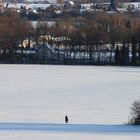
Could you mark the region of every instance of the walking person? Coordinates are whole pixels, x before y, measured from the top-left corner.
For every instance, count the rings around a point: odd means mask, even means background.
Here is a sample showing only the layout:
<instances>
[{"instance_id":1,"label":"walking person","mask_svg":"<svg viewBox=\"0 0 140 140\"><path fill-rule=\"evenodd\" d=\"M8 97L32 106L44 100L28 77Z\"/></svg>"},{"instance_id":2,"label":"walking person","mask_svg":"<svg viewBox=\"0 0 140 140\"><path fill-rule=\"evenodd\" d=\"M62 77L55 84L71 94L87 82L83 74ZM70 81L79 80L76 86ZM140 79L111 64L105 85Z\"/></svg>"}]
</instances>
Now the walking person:
<instances>
[{"instance_id":1,"label":"walking person","mask_svg":"<svg viewBox=\"0 0 140 140\"><path fill-rule=\"evenodd\" d=\"M66 114L65 119L66 124L67 124L69 120L67 115Z\"/></svg>"}]
</instances>

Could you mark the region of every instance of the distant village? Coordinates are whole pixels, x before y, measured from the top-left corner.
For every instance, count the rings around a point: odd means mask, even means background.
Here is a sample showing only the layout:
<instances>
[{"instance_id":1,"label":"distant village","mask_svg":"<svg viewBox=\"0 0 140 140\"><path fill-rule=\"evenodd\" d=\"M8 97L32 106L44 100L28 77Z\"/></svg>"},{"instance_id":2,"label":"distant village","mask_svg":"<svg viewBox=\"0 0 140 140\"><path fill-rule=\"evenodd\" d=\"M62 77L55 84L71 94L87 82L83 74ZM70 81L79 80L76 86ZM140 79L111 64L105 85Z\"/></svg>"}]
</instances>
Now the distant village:
<instances>
[{"instance_id":1,"label":"distant village","mask_svg":"<svg viewBox=\"0 0 140 140\"><path fill-rule=\"evenodd\" d=\"M15 11L19 12L22 17L26 17L31 20L52 20L56 18L64 16L64 15L77 16L96 11L97 12L104 12L111 13L118 12L123 13L131 11L132 12L140 11L140 2L134 1L116 1L115 0L105 1L86 0L81 1L63 0L58 0L55 2L51 3L48 1L37 1L15 0L7 0L3 2L0 3L1 7L5 7L0 9L3 11L7 9L15 10Z\"/></svg>"}]
</instances>

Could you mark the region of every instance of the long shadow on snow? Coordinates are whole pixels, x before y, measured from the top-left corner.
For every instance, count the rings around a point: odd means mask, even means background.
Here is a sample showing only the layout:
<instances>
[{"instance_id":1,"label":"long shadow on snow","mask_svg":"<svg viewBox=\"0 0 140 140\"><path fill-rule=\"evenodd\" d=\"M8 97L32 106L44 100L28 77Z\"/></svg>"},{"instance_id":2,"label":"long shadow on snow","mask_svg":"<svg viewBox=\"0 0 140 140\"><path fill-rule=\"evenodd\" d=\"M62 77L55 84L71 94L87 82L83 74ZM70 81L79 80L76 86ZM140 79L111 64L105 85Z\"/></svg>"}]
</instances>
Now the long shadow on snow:
<instances>
[{"instance_id":1,"label":"long shadow on snow","mask_svg":"<svg viewBox=\"0 0 140 140\"><path fill-rule=\"evenodd\" d=\"M140 134L140 126L122 125L111 125L93 124L58 124L40 123L0 123L0 131L8 130L13 131L39 131L60 132L74 132L91 133L135 133Z\"/></svg>"}]
</instances>

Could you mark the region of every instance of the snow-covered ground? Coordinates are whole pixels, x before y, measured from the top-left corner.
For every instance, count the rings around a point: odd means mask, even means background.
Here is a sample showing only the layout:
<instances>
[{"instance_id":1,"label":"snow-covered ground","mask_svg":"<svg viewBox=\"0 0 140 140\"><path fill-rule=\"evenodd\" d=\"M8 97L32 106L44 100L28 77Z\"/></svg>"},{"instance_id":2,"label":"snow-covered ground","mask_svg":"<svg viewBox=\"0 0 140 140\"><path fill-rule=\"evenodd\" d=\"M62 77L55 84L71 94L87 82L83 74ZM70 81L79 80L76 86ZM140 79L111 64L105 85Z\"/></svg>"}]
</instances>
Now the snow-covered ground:
<instances>
[{"instance_id":1,"label":"snow-covered ground","mask_svg":"<svg viewBox=\"0 0 140 140\"><path fill-rule=\"evenodd\" d=\"M139 126L115 125L101 125L77 124L67 124L69 125L63 124L47 124L41 123L43 124L36 123L38 124L32 123L0 123L0 140L1 138L6 139L18 139L18 138L26 140L27 138L32 140L41 139L46 139L51 138L51 140L62 140L69 139L67 140L74 139L83 139L81 140L88 139L92 139L94 138L102 140L108 138L109 140L118 138L121 139L127 138L128 139L136 139L140 138L140 131Z\"/></svg>"},{"instance_id":2,"label":"snow-covered ground","mask_svg":"<svg viewBox=\"0 0 140 140\"><path fill-rule=\"evenodd\" d=\"M86 66L58 66L36 65L0 65L0 139L5 140L19 139L22 140L43 140L47 139L56 140L85 139L107 140L116 140L114 139L125 140L140 139L140 127L131 128L130 126L123 126L123 123L127 122L131 105L134 100L139 98L140 94L139 95L140 87L139 85L140 81L140 68L132 67L112 67L108 66L104 67ZM64 126L64 117L66 114L69 116L70 124ZM37 130L34 132L35 126ZM29 129L25 127L32 127Z\"/></svg>"},{"instance_id":3,"label":"snow-covered ground","mask_svg":"<svg viewBox=\"0 0 140 140\"><path fill-rule=\"evenodd\" d=\"M90 134L74 133L76 134L70 133L53 133L37 132L25 132L27 133L19 132L0 132L0 139L3 140L139 140L140 138L140 136L136 135L106 135Z\"/></svg>"}]
</instances>

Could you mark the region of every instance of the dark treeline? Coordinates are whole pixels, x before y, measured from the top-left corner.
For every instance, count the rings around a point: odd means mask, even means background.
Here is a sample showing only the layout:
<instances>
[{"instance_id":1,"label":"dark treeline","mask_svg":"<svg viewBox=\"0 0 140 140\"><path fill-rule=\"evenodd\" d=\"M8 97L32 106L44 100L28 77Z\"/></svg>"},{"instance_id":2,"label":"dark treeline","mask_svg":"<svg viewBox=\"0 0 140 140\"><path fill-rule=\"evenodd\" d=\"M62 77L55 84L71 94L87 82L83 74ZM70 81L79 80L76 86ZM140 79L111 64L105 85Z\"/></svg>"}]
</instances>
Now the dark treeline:
<instances>
[{"instance_id":1,"label":"dark treeline","mask_svg":"<svg viewBox=\"0 0 140 140\"><path fill-rule=\"evenodd\" d=\"M8 11L6 12L8 13L1 14L0 17L0 62L3 63L13 63L17 60L16 57L18 57L15 52L16 50L19 46L20 43L21 45L23 41L29 34L29 30L33 29L32 28L32 26L27 22L20 18L20 16L16 13L18 12ZM21 57L20 55L19 57Z\"/></svg>"},{"instance_id":2,"label":"dark treeline","mask_svg":"<svg viewBox=\"0 0 140 140\"><path fill-rule=\"evenodd\" d=\"M27 38L28 40L33 40L37 45L41 42L48 42L57 51L58 59L59 61L61 56L62 63L71 64L69 63L78 64L100 64L123 65L140 65L140 21L137 16L133 17L132 14L118 14L120 13L109 14L101 12L93 12L95 13L90 13L83 16L78 17L74 17L66 16L57 20L55 25L49 26L45 23L38 23L34 29L30 23L20 18L17 13L11 13L0 17L0 41L1 55L0 57L1 63L5 63L6 61L9 63L16 63L17 59L22 58L24 54L18 55L15 52L19 44L22 44L23 40ZM29 42L27 47L30 48L30 41ZM57 39L61 37L60 41ZM31 58L37 59L33 57Z\"/></svg>"},{"instance_id":3,"label":"dark treeline","mask_svg":"<svg viewBox=\"0 0 140 140\"><path fill-rule=\"evenodd\" d=\"M67 37L71 40L64 40L60 42L64 45L66 52L69 53L73 52L75 54L79 52L81 52L86 53L84 59L89 59L88 63L99 64L104 64L127 65L140 65L140 21L138 17L132 18L134 17L130 14L118 14L120 13L113 14L99 13L93 12L95 13L86 14L85 16L76 18L70 17L64 19L64 18L57 21L56 25L52 26L50 30L46 30L48 34L49 34L56 37L63 36ZM71 60L73 58L68 58ZM59 44L56 45L59 46ZM71 53L70 56L71 57Z\"/></svg>"}]
</instances>

